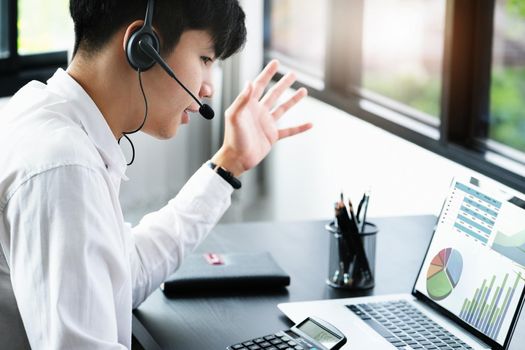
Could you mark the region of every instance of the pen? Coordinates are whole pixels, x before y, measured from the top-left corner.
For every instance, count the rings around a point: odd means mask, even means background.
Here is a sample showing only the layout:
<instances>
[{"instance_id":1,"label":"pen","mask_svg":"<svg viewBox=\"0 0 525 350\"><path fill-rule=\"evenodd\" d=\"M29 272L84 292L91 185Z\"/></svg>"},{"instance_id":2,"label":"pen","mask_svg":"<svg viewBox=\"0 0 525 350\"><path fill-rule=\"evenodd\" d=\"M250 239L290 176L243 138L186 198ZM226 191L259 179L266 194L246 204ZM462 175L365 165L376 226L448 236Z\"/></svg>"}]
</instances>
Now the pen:
<instances>
[{"instance_id":1,"label":"pen","mask_svg":"<svg viewBox=\"0 0 525 350\"><path fill-rule=\"evenodd\" d=\"M356 252L353 246L350 242L351 237L350 236L349 226L350 222L346 209L343 202L340 201L336 203L335 209L335 213L337 225L339 229L340 235L338 242L340 263L340 270L339 277L344 279L344 274L347 273L351 262L355 256Z\"/></svg>"},{"instance_id":2,"label":"pen","mask_svg":"<svg viewBox=\"0 0 525 350\"><path fill-rule=\"evenodd\" d=\"M361 231L363 234L365 227L366 219L368 206L369 202L370 194L370 190L367 190L364 195L364 201L363 218L361 224Z\"/></svg>"},{"instance_id":3,"label":"pen","mask_svg":"<svg viewBox=\"0 0 525 350\"><path fill-rule=\"evenodd\" d=\"M358 263L359 270L364 276L366 280L372 279L372 274L359 232L358 232L352 207L350 210L350 215L354 216L353 220L350 219L344 203L340 202L336 210L339 225L341 232L345 233L349 244L348 248L351 249Z\"/></svg>"},{"instance_id":4,"label":"pen","mask_svg":"<svg viewBox=\"0 0 525 350\"><path fill-rule=\"evenodd\" d=\"M349 206L349 210L351 218L351 227L354 231L355 233L359 234L359 229L357 223L356 217L353 210L353 206L351 200L348 201Z\"/></svg>"},{"instance_id":5,"label":"pen","mask_svg":"<svg viewBox=\"0 0 525 350\"><path fill-rule=\"evenodd\" d=\"M334 228L341 234L335 235L338 253L338 269L334 272L334 276L332 278L332 282L340 286L343 282L344 274L346 269L347 259L345 249L345 245L343 236L340 227L339 222L340 220L338 216L338 209L339 203L335 201L334 208Z\"/></svg>"},{"instance_id":6,"label":"pen","mask_svg":"<svg viewBox=\"0 0 525 350\"><path fill-rule=\"evenodd\" d=\"M358 208L356 214L358 224L359 223L361 223L361 219L360 216L362 207L366 197L366 192L364 192L362 197L358 205Z\"/></svg>"}]
</instances>

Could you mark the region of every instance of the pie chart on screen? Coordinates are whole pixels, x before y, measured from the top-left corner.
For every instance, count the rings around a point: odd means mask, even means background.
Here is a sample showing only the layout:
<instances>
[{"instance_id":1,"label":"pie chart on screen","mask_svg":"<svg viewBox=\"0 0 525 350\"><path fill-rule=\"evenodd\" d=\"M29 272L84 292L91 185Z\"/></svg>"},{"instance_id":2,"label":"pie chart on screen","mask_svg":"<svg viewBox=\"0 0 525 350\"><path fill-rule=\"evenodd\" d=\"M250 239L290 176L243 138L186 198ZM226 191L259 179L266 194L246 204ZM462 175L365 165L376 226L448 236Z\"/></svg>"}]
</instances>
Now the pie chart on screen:
<instances>
[{"instance_id":1,"label":"pie chart on screen","mask_svg":"<svg viewBox=\"0 0 525 350\"><path fill-rule=\"evenodd\" d=\"M456 250L452 248L445 248L435 255L427 271L426 284L428 295L434 300L442 300L449 296L460 281L463 265L463 260L461 254Z\"/></svg>"}]
</instances>

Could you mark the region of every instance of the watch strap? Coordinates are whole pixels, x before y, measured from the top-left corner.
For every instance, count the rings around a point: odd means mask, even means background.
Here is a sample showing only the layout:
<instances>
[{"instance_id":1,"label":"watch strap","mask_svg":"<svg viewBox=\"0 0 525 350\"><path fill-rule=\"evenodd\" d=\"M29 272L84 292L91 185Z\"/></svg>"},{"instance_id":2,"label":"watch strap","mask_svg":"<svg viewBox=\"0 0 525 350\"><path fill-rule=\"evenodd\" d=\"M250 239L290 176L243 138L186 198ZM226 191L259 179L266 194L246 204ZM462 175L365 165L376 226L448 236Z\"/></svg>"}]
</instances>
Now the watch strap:
<instances>
[{"instance_id":1,"label":"watch strap","mask_svg":"<svg viewBox=\"0 0 525 350\"><path fill-rule=\"evenodd\" d=\"M212 170L218 174L220 176L227 182L235 189L240 189L242 185L239 179L236 178L231 172L216 164L210 161L208 164Z\"/></svg>"}]
</instances>

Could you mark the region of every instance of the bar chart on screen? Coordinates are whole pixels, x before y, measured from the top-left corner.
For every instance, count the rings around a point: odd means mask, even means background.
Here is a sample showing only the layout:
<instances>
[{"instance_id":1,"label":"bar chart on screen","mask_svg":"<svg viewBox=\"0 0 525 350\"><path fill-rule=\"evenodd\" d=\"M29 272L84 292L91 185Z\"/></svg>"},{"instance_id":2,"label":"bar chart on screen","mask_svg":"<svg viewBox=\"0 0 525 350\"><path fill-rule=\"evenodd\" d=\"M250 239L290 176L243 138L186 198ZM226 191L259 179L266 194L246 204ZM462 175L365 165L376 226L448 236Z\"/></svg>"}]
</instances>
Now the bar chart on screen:
<instances>
[{"instance_id":1,"label":"bar chart on screen","mask_svg":"<svg viewBox=\"0 0 525 350\"><path fill-rule=\"evenodd\" d=\"M495 275L490 278L484 279L480 287L476 289L472 298L465 298L459 317L463 320L495 340L499 334L512 302L515 298L519 298L519 293L516 293L518 283L523 282L523 276L521 272L511 274L507 273L502 279Z\"/></svg>"}]
</instances>

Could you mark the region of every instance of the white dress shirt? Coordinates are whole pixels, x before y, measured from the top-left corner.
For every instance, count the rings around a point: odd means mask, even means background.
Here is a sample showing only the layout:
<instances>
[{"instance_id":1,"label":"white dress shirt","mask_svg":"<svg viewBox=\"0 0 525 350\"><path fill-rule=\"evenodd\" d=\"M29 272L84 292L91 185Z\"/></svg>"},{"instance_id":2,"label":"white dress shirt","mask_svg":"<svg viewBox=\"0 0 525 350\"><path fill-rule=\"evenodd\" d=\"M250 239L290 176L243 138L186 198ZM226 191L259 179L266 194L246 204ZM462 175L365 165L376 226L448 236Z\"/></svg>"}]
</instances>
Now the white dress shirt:
<instances>
[{"instance_id":1,"label":"white dress shirt","mask_svg":"<svg viewBox=\"0 0 525 350\"><path fill-rule=\"evenodd\" d=\"M63 70L58 70L48 83L31 82L17 93L0 113L0 243L5 259L0 259L1 270L9 272L0 278L9 278L29 343L33 349L115 349L130 348L132 311L172 273L178 268L183 257L202 241L230 204L232 187L204 164L186 184L177 196L159 211L146 215L135 228L124 222L118 198L120 181L125 178L126 162L119 146L97 106L79 84Z\"/></svg>"}]
</instances>

